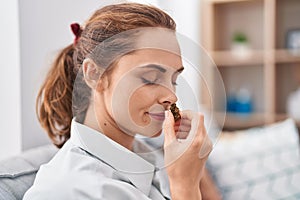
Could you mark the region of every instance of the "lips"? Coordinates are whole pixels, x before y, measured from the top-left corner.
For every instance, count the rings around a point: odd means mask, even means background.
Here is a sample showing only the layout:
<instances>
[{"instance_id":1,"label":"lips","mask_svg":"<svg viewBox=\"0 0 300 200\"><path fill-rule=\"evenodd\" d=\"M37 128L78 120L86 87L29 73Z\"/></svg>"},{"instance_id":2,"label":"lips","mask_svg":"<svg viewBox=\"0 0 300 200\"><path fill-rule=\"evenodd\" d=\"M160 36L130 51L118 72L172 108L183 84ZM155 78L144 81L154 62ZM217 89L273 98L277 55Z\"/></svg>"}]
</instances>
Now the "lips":
<instances>
[{"instance_id":1,"label":"lips","mask_svg":"<svg viewBox=\"0 0 300 200\"><path fill-rule=\"evenodd\" d=\"M149 113L150 117L158 121L164 121L165 117L164 113Z\"/></svg>"}]
</instances>

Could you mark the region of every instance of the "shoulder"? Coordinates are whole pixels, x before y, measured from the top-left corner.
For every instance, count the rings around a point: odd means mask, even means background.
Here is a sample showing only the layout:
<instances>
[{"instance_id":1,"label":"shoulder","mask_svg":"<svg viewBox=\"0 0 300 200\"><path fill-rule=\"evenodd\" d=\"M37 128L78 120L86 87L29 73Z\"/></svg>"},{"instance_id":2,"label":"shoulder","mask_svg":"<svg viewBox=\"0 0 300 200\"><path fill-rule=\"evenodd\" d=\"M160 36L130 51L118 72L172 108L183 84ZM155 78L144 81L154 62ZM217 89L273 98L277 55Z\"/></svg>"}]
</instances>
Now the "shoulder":
<instances>
[{"instance_id":1,"label":"shoulder","mask_svg":"<svg viewBox=\"0 0 300 200\"><path fill-rule=\"evenodd\" d=\"M60 151L47 163L41 166L38 172L34 183L45 184L50 185L52 182L56 184L66 181L73 183L80 180L85 181L91 181L96 175L100 177L111 177L113 173L113 169L103 161L90 154L83 149L71 143L66 143Z\"/></svg>"},{"instance_id":2,"label":"shoulder","mask_svg":"<svg viewBox=\"0 0 300 200\"><path fill-rule=\"evenodd\" d=\"M128 183L123 181L101 176L99 178L95 173L94 177L89 179L85 177L81 178L77 178L69 174L71 177L64 177L65 179L60 179L59 181L53 182L53 181L46 185L41 185L37 182L27 191L24 197L24 200L37 200L41 199L45 200L49 199L79 199L83 200L98 199L112 199L119 200L123 199L138 200L149 200L149 198L135 187Z\"/></svg>"},{"instance_id":3,"label":"shoulder","mask_svg":"<svg viewBox=\"0 0 300 200\"><path fill-rule=\"evenodd\" d=\"M145 195L132 185L118 176L115 170L104 162L88 153L82 149L69 143L62 148L49 163L42 165L37 175L33 185L26 193L23 200L48 199L134 199L148 199Z\"/></svg>"}]
</instances>

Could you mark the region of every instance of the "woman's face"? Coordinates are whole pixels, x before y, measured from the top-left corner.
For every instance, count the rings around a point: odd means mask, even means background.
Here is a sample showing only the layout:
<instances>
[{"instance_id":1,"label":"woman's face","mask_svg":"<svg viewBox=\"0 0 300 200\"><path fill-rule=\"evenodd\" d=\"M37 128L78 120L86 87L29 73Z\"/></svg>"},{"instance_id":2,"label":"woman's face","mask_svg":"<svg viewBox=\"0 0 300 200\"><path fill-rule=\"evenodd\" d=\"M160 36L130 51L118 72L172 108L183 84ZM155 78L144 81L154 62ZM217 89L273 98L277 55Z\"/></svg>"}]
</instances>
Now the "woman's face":
<instances>
[{"instance_id":1,"label":"woman's face","mask_svg":"<svg viewBox=\"0 0 300 200\"><path fill-rule=\"evenodd\" d=\"M164 111L168 109L172 103L176 102L177 98L175 94L176 80L179 73L183 70L181 58L179 55L179 51L175 52L171 52L157 49L140 49L142 50L137 50L130 54L124 56L119 60L109 76L109 86L105 90L101 92L108 115L114 120L114 126L116 126L125 133L132 135L138 134L149 137L157 136L161 133L162 125L164 118ZM97 119L100 119L101 112L97 112L97 106L95 106ZM94 99L97 101L97 94Z\"/></svg>"}]
</instances>

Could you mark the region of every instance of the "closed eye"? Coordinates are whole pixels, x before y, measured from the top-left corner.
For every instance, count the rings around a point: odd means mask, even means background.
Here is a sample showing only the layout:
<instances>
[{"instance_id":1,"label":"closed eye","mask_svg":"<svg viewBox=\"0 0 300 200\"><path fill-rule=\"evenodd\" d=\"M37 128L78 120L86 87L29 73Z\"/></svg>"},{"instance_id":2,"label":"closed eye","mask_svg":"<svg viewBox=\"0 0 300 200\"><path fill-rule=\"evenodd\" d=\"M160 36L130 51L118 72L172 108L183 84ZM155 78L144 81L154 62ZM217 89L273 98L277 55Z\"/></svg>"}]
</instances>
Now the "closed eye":
<instances>
[{"instance_id":1,"label":"closed eye","mask_svg":"<svg viewBox=\"0 0 300 200\"><path fill-rule=\"evenodd\" d=\"M152 81L153 80L148 80L144 78L141 78L141 79L143 83L148 85L152 85L156 84L158 79L156 79Z\"/></svg>"}]
</instances>

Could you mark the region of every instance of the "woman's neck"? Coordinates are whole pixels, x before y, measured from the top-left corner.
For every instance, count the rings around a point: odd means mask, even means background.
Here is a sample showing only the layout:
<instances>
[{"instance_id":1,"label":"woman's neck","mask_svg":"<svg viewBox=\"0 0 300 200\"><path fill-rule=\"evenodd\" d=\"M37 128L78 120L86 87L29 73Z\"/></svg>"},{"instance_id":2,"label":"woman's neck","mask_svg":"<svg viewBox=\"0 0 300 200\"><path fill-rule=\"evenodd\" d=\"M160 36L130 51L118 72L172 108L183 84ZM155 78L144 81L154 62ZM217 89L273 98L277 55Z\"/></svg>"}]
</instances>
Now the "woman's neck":
<instances>
[{"instance_id":1,"label":"woman's neck","mask_svg":"<svg viewBox=\"0 0 300 200\"><path fill-rule=\"evenodd\" d=\"M99 115L96 118L97 113L95 113L95 111L93 103L91 103L87 111L85 119L83 123L85 125L93 129L98 131L131 151L133 150L133 148L134 136L132 136L123 132L117 125L115 121L113 120L109 114L106 109L101 109L101 115L97 114Z\"/></svg>"}]
</instances>

